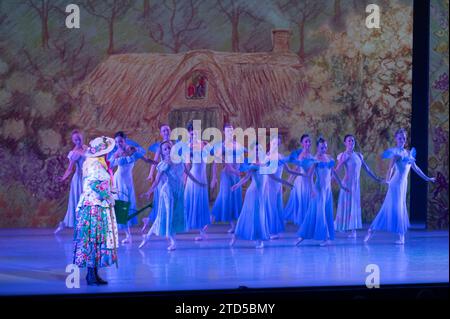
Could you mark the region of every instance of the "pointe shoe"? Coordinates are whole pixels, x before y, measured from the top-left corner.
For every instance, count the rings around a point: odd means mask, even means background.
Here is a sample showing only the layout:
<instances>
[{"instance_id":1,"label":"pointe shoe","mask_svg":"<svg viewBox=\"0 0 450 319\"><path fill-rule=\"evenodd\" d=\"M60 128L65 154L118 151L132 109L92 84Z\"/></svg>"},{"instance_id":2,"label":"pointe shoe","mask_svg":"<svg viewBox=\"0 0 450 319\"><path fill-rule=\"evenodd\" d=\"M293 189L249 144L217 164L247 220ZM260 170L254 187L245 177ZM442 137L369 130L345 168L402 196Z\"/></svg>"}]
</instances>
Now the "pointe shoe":
<instances>
[{"instance_id":1,"label":"pointe shoe","mask_svg":"<svg viewBox=\"0 0 450 319\"><path fill-rule=\"evenodd\" d=\"M264 248L264 244L262 241L255 246L256 249L260 249Z\"/></svg>"},{"instance_id":2,"label":"pointe shoe","mask_svg":"<svg viewBox=\"0 0 450 319\"><path fill-rule=\"evenodd\" d=\"M403 245L405 244L405 240L404 236L400 236L399 240L395 241L395 244L399 245Z\"/></svg>"},{"instance_id":3,"label":"pointe shoe","mask_svg":"<svg viewBox=\"0 0 450 319\"><path fill-rule=\"evenodd\" d=\"M351 232L348 236L348 238L352 239L357 238L357 233L355 232Z\"/></svg>"},{"instance_id":4,"label":"pointe shoe","mask_svg":"<svg viewBox=\"0 0 450 319\"><path fill-rule=\"evenodd\" d=\"M227 233L232 234L235 232L235 228L233 227L234 228L230 228L227 232Z\"/></svg>"},{"instance_id":5,"label":"pointe shoe","mask_svg":"<svg viewBox=\"0 0 450 319\"><path fill-rule=\"evenodd\" d=\"M172 251L176 249L176 245L175 244L171 244L167 249L168 251Z\"/></svg>"},{"instance_id":6,"label":"pointe shoe","mask_svg":"<svg viewBox=\"0 0 450 319\"><path fill-rule=\"evenodd\" d=\"M141 230L142 233L144 233L144 232L148 226L150 222L150 219L148 218L143 218L143 222L144 224Z\"/></svg>"},{"instance_id":7,"label":"pointe shoe","mask_svg":"<svg viewBox=\"0 0 450 319\"><path fill-rule=\"evenodd\" d=\"M300 242L303 242L305 240L303 238L299 238L296 243L295 245L298 246L302 243Z\"/></svg>"},{"instance_id":8,"label":"pointe shoe","mask_svg":"<svg viewBox=\"0 0 450 319\"><path fill-rule=\"evenodd\" d=\"M324 240L326 241L322 241L319 245L319 246L324 247L328 245L329 244L329 240Z\"/></svg>"},{"instance_id":9,"label":"pointe shoe","mask_svg":"<svg viewBox=\"0 0 450 319\"><path fill-rule=\"evenodd\" d=\"M63 230L64 230L65 226L64 222L61 222L57 225L59 226L55 229L54 234L57 234Z\"/></svg>"},{"instance_id":10,"label":"pointe shoe","mask_svg":"<svg viewBox=\"0 0 450 319\"><path fill-rule=\"evenodd\" d=\"M281 237L277 234L278 235L272 235L270 236L270 240L276 240L280 238Z\"/></svg>"},{"instance_id":11,"label":"pointe shoe","mask_svg":"<svg viewBox=\"0 0 450 319\"><path fill-rule=\"evenodd\" d=\"M373 235L373 232L372 231L368 231L367 235L365 236L364 241L366 243L370 240Z\"/></svg>"},{"instance_id":12,"label":"pointe shoe","mask_svg":"<svg viewBox=\"0 0 450 319\"><path fill-rule=\"evenodd\" d=\"M143 235L143 240L139 246L138 248L140 249L144 247L148 241L149 240L149 236L147 235Z\"/></svg>"},{"instance_id":13,"label":"pointe shoe","mask_svg":"<svg viewBox=\"0 0 450 319\"><path fill-rule=\"evenodd\" d=\"M132 237L131 235L127 235L126 238L121 241L122 244L131 244L132 242Z\"/></svg>"}]
</instances>

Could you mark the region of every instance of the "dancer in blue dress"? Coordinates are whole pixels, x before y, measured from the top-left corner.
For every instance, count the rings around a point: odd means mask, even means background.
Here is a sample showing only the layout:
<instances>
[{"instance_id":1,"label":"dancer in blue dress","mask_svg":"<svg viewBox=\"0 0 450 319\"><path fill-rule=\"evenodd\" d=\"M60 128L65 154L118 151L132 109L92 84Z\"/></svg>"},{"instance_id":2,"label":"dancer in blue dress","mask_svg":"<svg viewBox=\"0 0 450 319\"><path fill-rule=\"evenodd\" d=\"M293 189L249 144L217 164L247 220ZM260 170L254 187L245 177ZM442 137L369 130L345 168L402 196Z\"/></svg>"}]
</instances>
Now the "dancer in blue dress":
<instances>
[{"instance_id":1,"label":"dancer in blue dress","mask_svg":"<svg viewBox=\"0 0 450 319\"><path fill-rule=\"evenodd\" d=\"M351 192L347 192L341 189L339 196L336 215L334 224L336 231L351 231L349 238L356 238L356 230L362 228L361 206L360 199L360 173L362 166L369 176L376 181L381 183L383 180L375 175L368 166L364 159L362 154L354 151L355 143L355 137L349 134L344 137L344 142L346 150L338 155L338 163L336 167L336 172L338 172L341 167L345 168L345 175L342 181L343 183Z\"/></svg>"},{"instance_id":2,"label":"dancer in blue dress","mask_svg":"<svg viewBox=\"0 0 450 319\"><path fill-rule=\"evenodd\" d=\"M233 150L233 163L227 163L224 159L220 179L220 187L219 192L212 209L212 214L215 222L229 222L231 227L228 231L228 233L233 233L235 229L235 223L239 216L242 206L242 188L238 188L233 193L230 188L239 181L240 176L240 172L239 170L240 164L236 162L239 152L243 152L243 147L233 141L232 136L233 126L229 124L224 125L225 137L225 141L218 146L222 148L222 156L226 158L226 150ZM215 180L213 177L211 184L211 188L214 188L215 184ZM212 166L216 166L215 162Z\"/></svg>"},{"instance_id":3,"label":"dancer in blue dress","mask_svg":"<svg viewBox=\"0 0 450 319\"><path fill-rule=\"evenodd\" d=\"M311 177L313 172L313 165L315 161L313 156L311 153L311 140L308 134L302 135L300 140L302 148L299 152L292 154L291 162L296 166L294 170L300 174L300 176L295 177L294 186L290 193L289 198L284 210L285 214L284 219L287 221L291 221L296 225L300 226L303 221L309 205L313 186ZM292 178L288 181L292 182Z\"/></svg>"},{"instance_id":4,"label":"dancer in blue dress","mask_svg":"<svg viewBox=\"0 0 450 319\"><path fill-rule=\"evenodd\" d=\"M429 177L421 171L415 162L415 149L407 150L405 147L407 135L405 129L400 129L395 133L395 137L397 146L386 150L383 154L383 158L391 160L389 166L386 181L389 186L385 199L380 210L372 223L364 240L367 243L372 236L374 231L386 231L398 234L399 238L395 243L402 245L405 243L405 235L410 225L406 202L406 197L407 193L409 172L411 168L423 179L428 182L434 182L435 178Z\"/></svg>"},{"instance_id":5,"label":"dancer in blue dress","mask_svg":"<svg viewBox=\"0 0 450 319\"><path fill-rule=\"evenodd\" d=\"M66 226L71 228L76 226L76 208L82 192L83 182L83 178L82 167L85 160L85 154L87 146L83 144L83 136L81 132L77 130L74 130L71 135L73 144L76 146L68 153L69 165L63 176L61 177L60 182L64 181L68 178L75 167L75 172L72 177L70 186L68 207L63 221L60 222L57 228L54 232L56 234L63 230Z\"/></svg>"},{"instance_id":6,"label":"dancer in blue dress","mask_svg":"<svg viewBox=\"0 0 450 319\"><path fill-rule=\"evenodd\" d=\"M115 134L115 142L117 146L117 150L110 153L111 167L118 167L114 175L114 187L117 192L117 199L130 202L130 207L129 214L133 213L136 209L136 198L133 180L133 169L136 161L144 157L145 153L145 150L137 144L127 138L124 132L120 131ZM134 219L129 220L126 226L119 225L119 229L125 229L126 238L122 240L122 244L128 243L132 243L131 226L137 224L137 217L132 218Z\"/></svg>"},{"instance_id":7,"label":"dancer in blue dress","mask_svg":"<svg viewBox=\"0 0 450 319\"><path fill-rule=\"evenodd\" d=\"M176 245L175 234L186 231L187 229L184 210L184 199L183 174L199 186L206 187L207 184L200 182L191 174L183 163L174 164L170 158L170 153L172 145L171 141L165 141L161 143L161 149L160 153L163 159L157 166L158 173L149 191L146 193L147 197L161 184L159 195L159 205L156 219L149 231L144 237L142 242L138 248L142 248L148 241L151 235L163 236L168 238L170 242L168 250L172 250L176 249Z\"/></svg>"},{"instance_id":8,"label":"dancer in blue dress","mask_svg":"<svg viewBox=\"0 0 450 319\"><path fill-rule=\"evenodd\" d=\"M271 240L279 238L279 234L285 231L283 216L284 212L283 205L283 190L281 182L284 169L289 173L297 176L302 174L292 170L286 165L288 159L278 152L278 149L282 142L280 136L277 137L273 139L270 144L270 150L266 156L266 160L279 162L276 172L273 174L269 174L265 175L266 179L265 186L266 187L264 199L266 213L269 227L270 237ZM292 189L293 185L289 183L289 185Z\"/></svg>"},{"instance_id":9,"label":"dancer in blue dress","mask_svg":"<svg viewBox=\"0 0 450 319\"><path fill-rule=\"evenodd\" d=\"M154 158L152 159L156 162L160 162L160 146L162 142L166 141L170 141L171 130L169 124L162 124L160 127L160 135L162 139L161 142L157 142L149 146L148 151L154 153ZM143 218L143 222L144 224L141 231L144 232L150 223L153 223L155 220L157 215L158 207L159 190L163 183L160 183L158 187L154 190L153 195L153 201L152 210L147 218ZM147 179L152 183L154 179L154 174L156 165L151 165L149 174Z\"/></svg>"},{"instance_id":10,"label":"dancer in blue dress","mask_svg":"<svg viewBox=\"0 0 450 319\"><path fill-rule=\"evenodd\" d=\"M209 205L208 185L206 167L206 162L202 155L205 144L201 139L198 131L194 130L190 124L188 130L190 134L190 142L189 147L192 153L191 159L191 163L187 165L189 167L190 173L195 179L201 182L201 184L196 183L191 179L186 180L184 202L185 210L185 214L187 221L187 226L188 230L196 229L200 229L200 236L195 237L196 242L197 241L205 239L207 227L211 223L211 219ZM213 169L213 180L216 172Z\"/></svg>"},{"instance_id":11,"label":"dancer in blue dress","mask_svg":"<svg viewBox=\"0 0 450 319\"><path fill-rule=\"evenodd\" d=\"M242 166L241 171L245 171L246 175L236 184L232 186L231 190L234 191L251 179L251 183L246 192L241 212L237 222L236 228L229 246L234 246L236 239L249 240L256 241L256 248L260 249L264 247L263 241L270 239L270 232L268 220L266 212L265 202L266 190L266 176L260 173L259 171L261 164L258 158L258 152L256 152L256 160L254 164L247 164ZM283 180L279 180L279 182L289 184ZM277 179L274 175L272 178Z\"/></svg>"},{"instance_id":12,"label":"dancer in blue dress","mask_svg":"<svg viewBox=\"0 0 450 319\"><path fill-rule=\"evenodd\" d=\"M317 142L317 147L316 162L314 165L314 174L316 177L312 192L312 198L302 224L299 228L297 246L305 239L313 239L322 241L320 245L324 246L328 244L330 240L334 240L333 205L333 196L331 186L331 182L332 176L336 179L341 188L346 191L349 191L342 183L340 179L334 170L335 162L331 156L327 154L327 143L325 139L319 138Z\"/></svg>"}]
</instances>

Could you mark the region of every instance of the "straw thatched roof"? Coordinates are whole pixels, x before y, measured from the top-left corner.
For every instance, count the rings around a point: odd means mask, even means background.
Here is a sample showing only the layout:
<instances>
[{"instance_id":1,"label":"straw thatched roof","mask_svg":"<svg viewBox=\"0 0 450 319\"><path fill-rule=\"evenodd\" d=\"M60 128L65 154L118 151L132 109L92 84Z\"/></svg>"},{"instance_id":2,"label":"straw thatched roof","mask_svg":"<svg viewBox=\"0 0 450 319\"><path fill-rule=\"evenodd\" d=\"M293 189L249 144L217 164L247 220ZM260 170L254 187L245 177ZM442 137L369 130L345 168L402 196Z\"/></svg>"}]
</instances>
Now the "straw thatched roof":
<instances>
[{"instance_id":1,"label":"straw thatched roof","mask_svg":"<svg viewBox=\"0 0 450 319\"><path fill-rule=\"evenodd\" d=\"M302 81L302 68L296 55L291 53L228 53L205 50L197 50L178 54L128 54L112 55L96 67L82 83L73 90L72 94L80 101L76 121L87 127L99 126L113 130L125 128L133 129L152 126L165 118L185 87L184 82L195 70L200 70L208 76L208 93L213 104L221 109L224 115L237 117L242 121L241 125L254 126L264 124L260 122L266 113L301 103L305 87Z\"/></svg>"}]
</instances>

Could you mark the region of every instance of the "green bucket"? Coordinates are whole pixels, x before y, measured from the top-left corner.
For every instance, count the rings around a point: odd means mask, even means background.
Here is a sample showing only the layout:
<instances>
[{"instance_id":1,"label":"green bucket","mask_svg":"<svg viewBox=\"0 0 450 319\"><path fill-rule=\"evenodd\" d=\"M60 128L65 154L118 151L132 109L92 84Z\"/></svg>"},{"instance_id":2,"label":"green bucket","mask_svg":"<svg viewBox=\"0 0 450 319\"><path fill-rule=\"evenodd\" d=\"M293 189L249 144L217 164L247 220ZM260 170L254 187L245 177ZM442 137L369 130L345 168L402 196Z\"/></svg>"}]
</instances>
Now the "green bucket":
<instances>
[{"instance_id":1,"label":"green bucket","mask_svg":"<svg viewBox=\"0 0 450 319\"><path fill-rule=\"evenodd\" d=\"M127 224L129 217L128 217L130 206L130 202L121 200L115 200L115 204L114 208L116 217L116 220L118 224Z\"/></svg>"}]
</instances>

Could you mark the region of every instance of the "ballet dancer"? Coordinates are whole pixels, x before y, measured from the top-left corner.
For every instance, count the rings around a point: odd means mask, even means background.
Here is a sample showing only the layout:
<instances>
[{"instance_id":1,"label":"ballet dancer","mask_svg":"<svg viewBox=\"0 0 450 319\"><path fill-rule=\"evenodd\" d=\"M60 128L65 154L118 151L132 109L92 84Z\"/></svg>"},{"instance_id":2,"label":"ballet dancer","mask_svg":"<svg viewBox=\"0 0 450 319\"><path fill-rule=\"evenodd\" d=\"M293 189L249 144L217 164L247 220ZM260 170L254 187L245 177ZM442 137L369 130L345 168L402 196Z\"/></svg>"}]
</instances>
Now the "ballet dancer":
<instances>
[{"instance_id":1,"label":"ballet dancer","mask_svg":"<svg viewBox=\"0 0 450 319\"><path fill-rule=\"evenodd\" d=\"M231 226L227 233L233 233L235 229L235 225L242 207L242 188L240 187L232 192L231 190L231 186L237 183L240 177L240 172L239 170L240 164L236 162L234 154L237 158L239 152L244 152L244 148L235 142L232 138L233 126L230 124L225 124L224 129L225 141L219 145L222 149L222 155L224 160L226 157L226 150L233 150L233 163L227 163L223 160L220 182L219 192L212 209L212 213L214 222L228 222ZM211 184L211 188L214 188L216 180L212 179ZM213 168L216 164L214 161Z\"/></svg>"},{"instance_id":2,"label":"ballet dancer","mask_svg":"<svg viewBox=\"0 0 450 319\"><path fill-rule=\"evenodd\" d=\"M74 250L73 263L81 268L87 267L87 274L86 279L88 285L104 285L108 283L100 277L98 273L98 268L110 266L117 262L118 232L114 211L114 200L112 192L112 173L104 156L114 148L115 143L114 139L105 136L94 139L89 143L89 147L86 152L86 159L83 165L83 190L77 208L77 220L74 235Z\"/></svg>"},{"instance_id":3,"label":"ballet dancer","mask_svg":"<svg viewBox=\"0 0 450 319\"><path fill-rule=\"evenodd\" d=\"M406 202L406 197L407 193L409 172L411 168L423 179L428 182L435 182L435 178L425 175L415 162L415 158L416 152L414 147L409 150L405 149L407 134L403 128L399 128L395 134L396 146L385 151L382 157L390 160L389 168L387 174L386 181L388 185L388 190L384 201L377 215L369 228L366 236L363 242L368 242L375 231L386 231L398 234L398 240L394 242L401 245L405 244L405 235L410 225Z\"/></svg>"},{"instance_id":4,"label":"ballet dancer","mask_svg":"<svg viewBox=\"0 0 450 319\"><path fill-rule=\"evenodd\" d=\"M74 130L71 135L72 141L75 147L68 153L69 165L63 176L60 179L61 182L65 181L71 174L75 167L75 172L72 177L70 186L68 207L64 219L59 224L54 233L56 234L63 230L66 227L74 227L76 222L76 215L75 213L78 202L82 192L82 180L83 176L82 171L82 167L85 160L85 154L87 147L83 142L83 136L81 132L77 130Z\"/></svg>"},{"instance_id":5,"label":"ballet dancer","mask_svg":"<svg viewBox=\"0 0 450 319\"><path fill-rule=\"evenodd\" d=\"M180 163L176 164L171 161L170 154L172 142L168 141L163 141L160 146L160 152L162 160L157 166L157 175L152 185L149 190L145 195L149 198L150 194L155 191L160 183L158 212L155 221L147 234L143 236L144 238L138 248L143 248L149 240L151 235L163 236L168 238L170 242L167 250L171 251L176 249L176 243L175 234L186 230L186 223L184 211L184 198L183 175L184 174L195 183L202 187L206 187L208 185L201 182L194 177L189 171L184 163Z\"/></svg>"},{"instance_id":6,"label":"ballet dancer","mask_svg":"<svg viewBox=\"0 0 450 319\"><path fill-rule=\"evenodd\" d=\"M265 175L259 173L261 163L259 159L258 151L257 150L255 164L250 164L242 165L241 171L246 172L245 176L239 180L239 182L232 186L230 190L235 191L251 179L251 183L246 192L242 209L237 222L235 230L230 243L230 247L234 246L237 239L257 241L255 248L260 249L264 247L263 241L270 239L270 232L265 205L265 185L266 179ZM270 177L291 187L292 185L283 180L279 179L275 176Z\"/></svg>"},{"instance_id":7,"label":"ballet dancer","mask_svg":"<svg viewBox=\"0 0 450 319\"><path fill-rule=\"evenodd\" d=\"M115 142L117 146L117 150L112 152L110 155L111 167L118 167L114 175L114 186L117 193L117 199L130 202L130 207L129 214L136 210L136 198L132 172L136 161L140 159L144 159L145 150L136 143L128 139L127 138L124 132L120 131L115 134ZM132 242L131 225L137 224L137 217L131 218L125 226L119 225L119 229L125 229L126 238L122 239L122 244L130 243Z\"/></svg>"},{"instance_id":8,"label":"ballet dancer","mask_svg":"<svg viewBox=\"0 0 450 319\"><path fill-rule=\"evenodd\" d=\"M312 180L315 174L316 178L312 191L312 198L305 215L304 220L299 229L298 234L297 247L304 239L310 239L321 240L320 246L328 245L330 240L334 240L333 205L333 197L331 185L332 176L336 179L341 189L348 192L349 191L342 183L339 177L334 170L335 162L331 156L327 154L327 141L321 137L317 140L317 153L315 157L316 162L313 164L314 174L310 175Z\"/></svg>"},{"instance_id":9,"label":"ballet dancer","mask_svg":"<svg viewBox=\"0 0 450 319\"><path fill-rule=\"evenodd\" d=\"M209 205L208 185L206 167L206 163L202 156L203 148L205 144L201 139L196 130L194 130L192 124L188 124L188 129L190 136L190 140L189 147L192 153L190 158L200 160L200 162L187 164L191 175L195 177L195 179L201 182L201 184L196 183L191 179L187 179L185 187L185 195L184 199L185 215L187 219L187 230L198 229L200 230L200 235L194 238L197 242L206 238L206 231L211 221ZM215 179L215 166L213 166L212 179Z\"/></svg>"},{"instance_id":10,"label":"ballet dancer","mask_svg":"<svg viewBox=\"0 0 450 319\"><path fill-rule=\"evenodd\" d=\"M341 231L343 232L350 231L349 238L356 238L357 236L356 230L362 228L360 193L360 172L362 167L372 179L380 183L384 182L383 179L375 175L364 160L363 155L359 152L355 152L354 150L356 142L354 136L349 134L344 137L344 143L346 150L337 156L338 163L335 170L337 173L341 168L345 168L345 175L342 181L343 183L351 192L347 192L342 189L339 194L336 217L334 223L336 231Z\"/></svg>"},{"instance_id":11,"label":"ballet dancer","mask_svg":"<svg viewBox=\"0 0 450 319\"><path fill-rule=\"evenodd\" d=\"M302 223L309 206L313 186L312 181L313 165L315 162L314 157L311 153L311 147L312 143L309 134L303 134L300 139L300 141L302 148L298 155L294 153L291 159L291 163L295 165L294 171L301 173L300 176L295 177L292 173L289 181L292 182L292 178L295 178L294 183L294 187L291 191L284 210L285 214L284 219L287 221L292 221L295 225L300 226Z\"/></svg>"},{"instance_id":12,"label":"ballet dancer","mask_svg":"<svg viewBox=\"0 0 450 319\"><path fill-rule=\"evenodd\" d=\"M162 124L160 127L160 135L162 140L151 145L148 150L154 153L154 157L153 160L158 163L160 159L160 146L162 142L166 141L170 141L171 130L169 124ZM155 221L158 209L159 190L162 184L159 184L158 188L155 189L153 193L153 201L152 210L148 217L142 219L144 224L141 230L144 233L149 224ZM153 182L155 169L157 164L155 165L151 165L149 174L147 178L151 183Z\"/></svg>"},{"instance_id":13,"label":"ballet dancer","mask_svg":"<svg viewBox=\"0 0 450 319\"><path fill-rule=\"evenodd\" d=\"M270 149L266 156L266 159L279 162L275 173L265 175L266 179L265 186L266 187L264 199L264 203L269 227L270 237L271 240L278 239L280 233L284 232L285 228L283 217L284 210L283 207L283 190L282 185L279 181L282 177L284 169L292 175L300 176L303 174L291 169L286 165L287 158L278 152L278 148L282 145L281 135L271 140L270 145ZM294 186L289 183L292 187Z\"/></svg>"}]
</instances>

